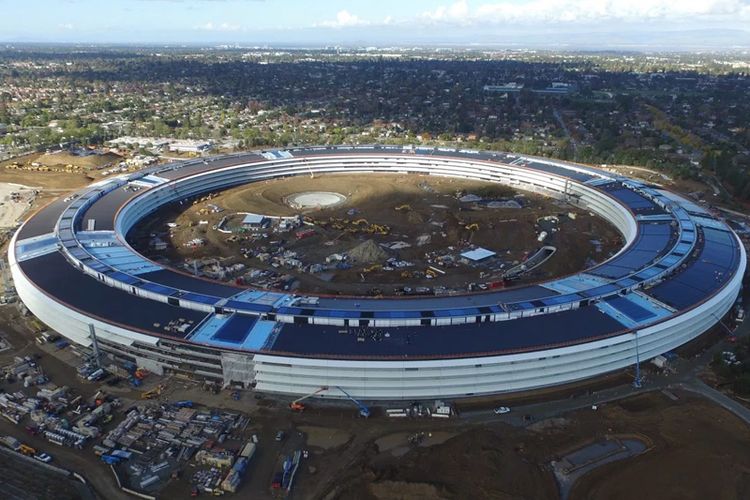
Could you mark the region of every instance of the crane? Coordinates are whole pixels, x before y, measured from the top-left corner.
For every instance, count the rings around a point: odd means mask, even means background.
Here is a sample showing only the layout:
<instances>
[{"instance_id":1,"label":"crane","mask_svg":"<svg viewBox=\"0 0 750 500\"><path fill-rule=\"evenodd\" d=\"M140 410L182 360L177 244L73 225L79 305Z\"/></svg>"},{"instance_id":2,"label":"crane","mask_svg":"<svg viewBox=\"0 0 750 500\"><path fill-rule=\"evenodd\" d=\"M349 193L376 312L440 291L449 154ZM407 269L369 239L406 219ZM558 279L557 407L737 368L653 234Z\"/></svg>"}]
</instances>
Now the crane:
<instances>
[{"instance_id":1,"label":"crane","mask_svg":"<svg viewBox=\"0 0 750 500\"><path fill-rule=\"evenodd\" d=\"M351 396L342 388L337 386L336 388L341 391L344 395L358 407L360 416L367 418L370 416L370 409L362 403Z\"/></svg>"},{"instance_id":2,"label":"crane","mask_svg":"<svg viewBox=\"0 0 750 500\"><path fill-rule=\"evenodd\" d=\"M316 390L290 403L290 409L294 411L302 411L305 409L305 405L301 401L318 394L324 392L328 390L328 386L322 386Z\"/></svg>"}]
</instances>

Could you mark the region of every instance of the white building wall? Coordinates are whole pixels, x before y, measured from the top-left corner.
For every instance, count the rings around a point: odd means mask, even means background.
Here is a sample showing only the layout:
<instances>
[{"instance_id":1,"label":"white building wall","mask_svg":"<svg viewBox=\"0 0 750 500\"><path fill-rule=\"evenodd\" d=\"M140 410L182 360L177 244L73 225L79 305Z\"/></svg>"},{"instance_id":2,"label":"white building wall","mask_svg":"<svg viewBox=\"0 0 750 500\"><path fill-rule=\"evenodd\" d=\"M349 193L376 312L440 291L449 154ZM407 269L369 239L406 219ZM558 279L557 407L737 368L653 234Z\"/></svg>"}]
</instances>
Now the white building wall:
<instances>
[{"instance_id":1,"label":"white building wall","mask_svg":"<svg viewBox=\"0 0 750 500\"><path fill-rule=\"evenodd\" d=\"M221 357L226 376L242 365L253 371L258 391L302 396L323 385L342 387L354 397L369 399L403 399L452 397L525 390L572 382L620 369L633 364L636 358L635 334L630 333L599 341L537 352L477 358L463 358L422 361L352 361L273 356L264 354ZM66 307L38 290L22 273L15 259L15 236L9 251L10 266L20 298L40 320L75 343L90 345L88 324L93 324L101 338L127 347L136 341L158 347L158 338L128 330L85 315ZM639 355L642 362L673 349L693 339L714 325L732 306L739 292L745 269L745 252L741 245L741 266L728 285L705 303L686 313L638 332ZM571 183L580 192L582 202L617 226L629 242L635 237L635 223L628 211L602 193ZM146 212L165 201L165 196L149 196L146 203L125 208L117 222L119 231L126 230ZM339 164L340 157L324 168L333 171L362 170ZM178 198L207 187L198 180L191 188L179 191ZM272 177L286 171L274 164L272 173L253 173L259 176ZM470 175L458 164L450 166L452 174ZM308 173L309 166L289 168L289 172ZM433 161L426 161L424 171L429 172L435 168ZM247 175L239 174L236 182L246 182ZM400 165L404 169L415 171L416 167Z\"/></svg>"}]
</instances>

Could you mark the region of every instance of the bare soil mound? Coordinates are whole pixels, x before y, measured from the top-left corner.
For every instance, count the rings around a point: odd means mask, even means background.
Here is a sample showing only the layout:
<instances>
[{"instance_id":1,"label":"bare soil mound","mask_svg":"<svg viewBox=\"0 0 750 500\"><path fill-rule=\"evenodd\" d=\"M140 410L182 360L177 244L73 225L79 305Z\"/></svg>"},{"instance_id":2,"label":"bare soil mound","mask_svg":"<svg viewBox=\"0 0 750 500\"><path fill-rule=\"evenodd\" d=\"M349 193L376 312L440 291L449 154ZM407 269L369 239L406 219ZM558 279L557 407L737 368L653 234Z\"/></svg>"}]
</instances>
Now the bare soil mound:
<instances>
[{"instance_id":1,"label":"bare soil mound","mask_svg":"<svg viewBox=\"0 0 750 500\"><path fill-rule=\"evenodd\" d=\"M373 240L367 240L352 249L348 252L349 259L358 264L367 264L376 262L380 262L388 258L388 254Z\"/></svg>"}]
</instances>

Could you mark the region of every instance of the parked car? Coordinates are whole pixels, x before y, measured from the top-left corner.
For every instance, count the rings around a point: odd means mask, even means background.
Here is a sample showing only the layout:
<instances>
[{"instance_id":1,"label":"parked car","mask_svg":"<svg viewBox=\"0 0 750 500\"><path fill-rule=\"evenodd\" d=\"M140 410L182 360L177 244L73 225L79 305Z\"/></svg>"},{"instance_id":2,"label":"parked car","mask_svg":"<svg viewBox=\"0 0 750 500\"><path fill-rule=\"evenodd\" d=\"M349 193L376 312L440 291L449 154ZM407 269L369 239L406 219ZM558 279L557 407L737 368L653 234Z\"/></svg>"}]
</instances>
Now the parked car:
<instances>
[{"instance_id":1,"label":"parked car","mask_svg":"<svg viewBox=\"0 0 750 500\"><path fill-rule=\"evenodd\" d=\"M286 436L285 432L280 430L276 433L275 440L280 442L284 440Z\"/></svg>"},{"instance_id":2,"label":"parked car","mask_svg":"<svg viewBox=\"0 0 750 500\"><path fill-rule=\"evenodd\" d=\"M52 457L49 454L45 453L38 453L33 456L36 460L40 460L39 461L44 463L48 463L52 461Z\"/></svg>"},{"instance_id":3,"label":"parked car","mask_svg":"<svg viewBox=\"0 0 750 500\"><path fill-rule=\"evenodd\" d=\"M501 407L498 407L493 410L495 414L506 414L510 412L512 410L508 407L504 406L499 406Z\"/></svg>"}]
</instances>

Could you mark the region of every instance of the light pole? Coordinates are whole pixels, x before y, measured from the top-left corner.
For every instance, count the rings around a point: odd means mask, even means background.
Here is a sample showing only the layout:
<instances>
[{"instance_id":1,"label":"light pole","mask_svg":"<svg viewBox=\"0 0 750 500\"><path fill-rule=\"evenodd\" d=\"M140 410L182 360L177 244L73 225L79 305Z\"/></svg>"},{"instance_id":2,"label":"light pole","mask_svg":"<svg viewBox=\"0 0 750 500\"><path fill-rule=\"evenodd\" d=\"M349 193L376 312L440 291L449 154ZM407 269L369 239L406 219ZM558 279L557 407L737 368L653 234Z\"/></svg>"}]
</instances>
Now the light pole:
<instances>
[{"instance_id":1,"label":"light pole","mask_svg":"<svg viewBox=\"0 0 750 500\"><path fill-rule=\"evenodd\" d=\"M637 329L634 333L635 337L636 360L635 369L635 377L633 383L633 388L639 389L642 387L640 371L639 349L638 332Z\"/></svg>"}]
</instances>

